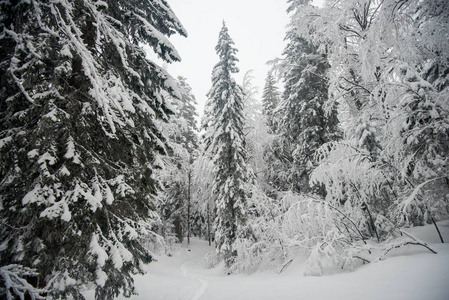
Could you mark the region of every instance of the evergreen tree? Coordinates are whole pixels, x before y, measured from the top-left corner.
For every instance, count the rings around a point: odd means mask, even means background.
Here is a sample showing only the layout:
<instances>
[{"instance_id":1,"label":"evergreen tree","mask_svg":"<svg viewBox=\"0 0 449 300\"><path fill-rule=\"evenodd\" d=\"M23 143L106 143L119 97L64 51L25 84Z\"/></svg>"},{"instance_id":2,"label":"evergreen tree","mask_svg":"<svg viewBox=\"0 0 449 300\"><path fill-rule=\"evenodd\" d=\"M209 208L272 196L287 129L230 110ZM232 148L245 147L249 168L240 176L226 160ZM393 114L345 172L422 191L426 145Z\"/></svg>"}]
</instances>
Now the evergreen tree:
<instances>
[{"instance_id":1,"label":"evergreen tree","mask_svg":"<svg viewBox=\"0 0 449 300\"><path fill-rule=\"evenodd\" d=\"M262 96L263 112L267 119L267 124L273 133L276 131L276 125L274 121L273 113L278 104L280 100L280 94L276 85L275 79L272 73L269 72L266 78Z\"/></svg>"},{"instance_id":2,"label":"evergreen tree","mask_svg":"<svg viewBox=\"0 0 449 300\"><path fill-rule=\"evenodd\" d=\"M231 76L239 71L236 65L237 59L233 41L228 33L228 29L224 23L219 35L218 43L215 49L219 57L219 61L214 67L212 74L212 87L208 94L211 115L210 122L213 128L213 135L210 140L209 150L213 156L215 180L214 192L217 198L216 202L217 216L215 222L216 227L215 240L218 253L223 256L226 268L230 268L237 254L234 244L246 221L246 204L248 193L245 186L250 180L250 173L246 162L245 139L243 131L244 122L243 113L243 94L241 88Z\"/></svg>"},{"instance_id":3,"label":"evergreen tree","mask_svg":"<svg viewBox=\"0 0 449 300\"><path fill-rule=\"evenodd\" d=\"M182 142L184 146L188 151L190 155L194 155L195 152L198 148L198 136L197 134L198 130L197 121L196 119L198 116L196 109L197 102L190 86L187 82L186 78L179 76L178 79L178 83L181 94L181 100L182 104L179 108L179 113L182 118L182 130L181 134L182 138Z\"/></svg>"},{"instance_id":4,"label":"evergreen tree","mask_svg":"<svg viewBox=\"0 0 449 300\"><path fill-rule=\"evenodd\" d=\"M276 159L283 161L282 165L287 167L284 177L288 181L283 186L296 192L324 192L319 189L313 189L309 184L309 178L314 166L314 153L324 143L338 139L340 135L336 108L332 107L326 111L324 107L328 96L328 80L326 75L329 65L325 54L319 54L316 48L299 36L292 30L286 35L289 42L284 52L286 59L281 67L285 88L281 101L275 111L279 124L280 137L276 142L273 153Z\"/></svg>"},{"instance_id":5,"label":"evergreen tree","mask_svg":"<svg viewBox=\"0 0 449 300\"><path fill-rule=\"evenodd\" d=\"M170 111L166 106L162 90L172 93L175 88L169 74L147 59L139 44L149 44L157 55L166 62L179 61L178 54L166 37L176 33L187 35L165 0L151 1L92 1L64 0L55 2L38 1L4 1L0 3L0 140L0 212L1 216L0 237L0 266L20 265L30 283L37 287L45 288L52 299L68 298L81 299L80 288L95 285L97 299L111 299L122 293L127 297L135 293L132 274L143 273L142 265L152 260L152 255L145 245L147 241L157 239L152 227L158 219L152 202L159 186L154 175L158 155L165 153L166 143L155 123L156 118L166 119ZM11 297L11 290L1 287L0 297ZM4 286L9 279L1 278L0 285ZM25 272L30 268L37 272Z\"/></svg>"}]
</instances>

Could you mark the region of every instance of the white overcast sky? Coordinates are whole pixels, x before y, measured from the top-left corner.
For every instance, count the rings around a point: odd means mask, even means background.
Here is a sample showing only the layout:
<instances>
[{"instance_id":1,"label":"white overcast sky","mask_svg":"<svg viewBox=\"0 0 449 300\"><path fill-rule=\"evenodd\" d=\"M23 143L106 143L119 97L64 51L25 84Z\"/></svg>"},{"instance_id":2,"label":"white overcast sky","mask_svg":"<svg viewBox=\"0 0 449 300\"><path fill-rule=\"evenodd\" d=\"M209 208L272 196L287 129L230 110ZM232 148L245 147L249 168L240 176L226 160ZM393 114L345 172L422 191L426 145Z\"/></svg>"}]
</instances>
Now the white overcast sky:
<instances>
[{"instance_id":1,"label":"white overcast sky","mask_svg":"<svg viewBox=\"0 0 449 300\"><path fill-rule=\"evenodd\" d=\"M207 93L211 86L211 74L213 67L218 61L215 49L218 39L218 35L224 20L239 52L237 53L239 72L235 77L236 81L240 84L245 73L249 70L254 70L255 79L253 84L259 87L259 98L261 95L266 75L270 67L265 64L268 61L281 56L284 46L285 28L289 20L286 10L288 5L285 0L168 0L168 2L188 33L187 39L176 34L169 39L174 45L182 58L182 62L175 63L168 66L169 73L174 76L184 76L191 87L198 103L198 113L202 116Z\"/></svg>"}]
</instances>

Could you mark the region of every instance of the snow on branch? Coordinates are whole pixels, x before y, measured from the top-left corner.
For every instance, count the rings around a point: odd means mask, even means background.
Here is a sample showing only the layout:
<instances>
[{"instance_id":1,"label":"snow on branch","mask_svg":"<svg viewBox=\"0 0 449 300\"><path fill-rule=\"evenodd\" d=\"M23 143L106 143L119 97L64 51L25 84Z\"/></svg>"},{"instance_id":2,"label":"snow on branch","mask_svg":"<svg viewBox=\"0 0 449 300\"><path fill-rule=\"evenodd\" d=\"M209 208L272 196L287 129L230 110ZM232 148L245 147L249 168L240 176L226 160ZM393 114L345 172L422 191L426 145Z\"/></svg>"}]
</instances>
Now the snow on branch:
<instances>
[{"instance_id":1,"label":"snow on branch","mask_svg":"<svg viewBox=\"0 0 449 300\"><path fill-rule=\"evenodd\" d=\"M425 242L417 238L411 234L399 228L399 232L406 237L393 238L393 239L377 245L369 244L362 247L355 247L353 250L353 258L359 259L366 263L370 263L379 261L384 260L388 253L395 249L403 247L409 245L421 246L429 250L432 254L437 254L438 252ZM369 254L363 254L366 250Z\"/></svg>"},{"instance_id":2,"label":"snow on branch","mask_svg":"<svg viewBox=\"0 0 449 300\"><path fill-rule=\"evenodd\" d=\"M0 296L6 296L6 300L11 300L19 298L23 300L25 296L29 296L34 300L42 299L46 299L46 297L42 296L46 291L42 289L35 288L24 278L29 277L33 277L39 275L36 270L19 265L15 264L11 264L6 266L0 267L0 281L4 287L0 287Z\"/></svg>"},{"instance_id":3,"label":"snow on branch","mask_svg":"<svg viewBox=\"0 0 449 300\"><path fill-rule=\"evenodd\" d=\"M417 196L421 191L422 188L428 184L432 182L437 180L447 178L444 176L440 176L442 177L438 177L430 179L424 182L423 182L414 188L413 192L408 196L406 200L404 200L401 204L403 213L407 213L408 208L410 207Z\"/></svg>"}]
</instances>

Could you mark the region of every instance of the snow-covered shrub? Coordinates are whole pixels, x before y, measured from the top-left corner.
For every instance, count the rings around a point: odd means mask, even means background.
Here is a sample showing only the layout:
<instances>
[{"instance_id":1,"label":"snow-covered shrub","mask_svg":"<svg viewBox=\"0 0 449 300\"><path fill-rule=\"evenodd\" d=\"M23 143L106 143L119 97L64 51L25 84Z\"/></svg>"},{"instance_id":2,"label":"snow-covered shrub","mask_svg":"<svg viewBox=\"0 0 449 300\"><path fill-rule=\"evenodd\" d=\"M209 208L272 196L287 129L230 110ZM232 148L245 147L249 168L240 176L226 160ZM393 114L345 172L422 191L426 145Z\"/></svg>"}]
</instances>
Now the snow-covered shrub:
<instances>
[{"instance_id":1,"label":"snow-covered shrub","mask_svg":"<svg viewBox=\"0 0 449 300\"><path fill-rule=\"evenodd\" d=\"M264 241L260 241L256 242L249 239L240 238L236 240L235 246L238 256L233 265L231 266L230 271L232 273L237 273L245 271L255 269L263 261L264 257L264 253L267 247L267 243Z\"/></svg>"},{"instance_id":2,"label":"snow-covered shrub","mask_svg":"<svg viewBox=\"0 0 449 300\"><path fill-rule=\"evenodd\" d=\"M373 153L365 149L359 139L355 139L344 142L334 142L323 145L316 153L316 159L320 165L312 172L311 181L315 183L324 185L326 190L326 201L331 205L337 207L355 222L356 226L364 237L376 237L378 241L387 237L380 235L375 221L380 214L379 220L386 220L381 217L387 215L392 202L391 196L396 192L392 189L392 179L388 169L383 168L384 162L373 156Z\"/></svg>"},{"instance_id":3,"label":"snow-covered shrub","mask_svg":"<svg viewBox=\"0 0 449 300\"><path fill-rule=\"evenodd\" d=\"M236 262L240 267L240 271L249 270L258 266L262 263L275 266L285 260L285 252L281 240L281 236L279 218L284 211L280 201L275 200L269 197L255 185L251 192L252 196L249 201L250 213L249 213L251 220L248 224L248 229L251 233L251 239L237 239L236 248L238 255Z\"/></svg>"},{"instance_id":4,"label":"snow-covered shrub","mask_svg":"<svg viewBox=\"0 0 449 300\"><path fill-rule=\"evenodd\" d=\"M350 268L354 265L345 263L348 259L349 249L353 247L356 241L363 239L354 221L350 219L336 207L320 199L311 196L288 194L282 199L289 207L282 217L280 225L282 229L283 242L288 253L287 258L292 259L301 252L309 255L306 264L305 275L322 275L327 269L339 267L344 268Z\"/></svg>"},{"instance_id":5,"label":"snow-covered shrub","mask_svg":"<svg viewBox=\"0 0 449 300\"><path fill-rule=\"evenodd\" d=\"M253 192L252 203L257 214L251 223L253 235L250 239L239 239L236 244L236 248L238 255L232 270L239 271L253 270L258 267L265 268L274 268L280 273L293 260L298 257L307 255L305 275L321 275L326 269L338 267L350 269L355 265L350 251L363 237L354 221L336 207L320 199L310 196L296 194L292 192L287 192L278 200L270 199L261 193Z\"/></svg>"},{"instance_id":6,"label":"snow-covered shrub","mask_svg":"<svg viewBox=\"0 0 449 300\"><path fill-rule=\"evenodd\" d=\"M213 268L219 264L223 259L221 255L214 251L207 253L204 258L204 265L206 269L210 269Z\"/></svg>"},{"instance_id":7,"label":"snow-covered shrub","mask_svg":"<svg viewBox=\"0 0 449 300\"><path fill-rule=\"evenodd\" d=\"M322 276L324 268L331 268L335 266L338 262L336 250L333 246L334 245L324 242L315 245L311 250L309 257L306 262L306 268L305 275L316 276Z\"/></svg>"}]
</instances>

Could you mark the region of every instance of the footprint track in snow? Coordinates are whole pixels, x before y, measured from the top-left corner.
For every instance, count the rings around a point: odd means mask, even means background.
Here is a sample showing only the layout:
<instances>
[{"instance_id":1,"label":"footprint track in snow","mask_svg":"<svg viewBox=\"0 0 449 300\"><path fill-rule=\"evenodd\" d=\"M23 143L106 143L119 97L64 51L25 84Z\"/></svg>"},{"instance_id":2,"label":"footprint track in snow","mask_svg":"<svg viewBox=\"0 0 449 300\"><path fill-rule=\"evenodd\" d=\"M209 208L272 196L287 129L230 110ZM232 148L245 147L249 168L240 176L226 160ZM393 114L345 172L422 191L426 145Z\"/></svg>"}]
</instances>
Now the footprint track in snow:
<instances>
[{"instance_id":1,"label":"footprint track in snow","mask_svg":"<svg viewBox=\"0 0 449 300\"><path fill-rule=\"evenodd\" d=\"M190 299L193 300L199 300L206 290L208 285L207 281L200 278L196 275L188 271L186 265L198 259L200 257L196 257L192 259L184 262L185 263L182 263L180 267L181 275L187 278L191 279L196 280L200 282L201 286L194 296Z\"/></svg>"}]
</instances>

